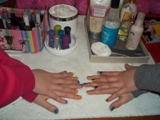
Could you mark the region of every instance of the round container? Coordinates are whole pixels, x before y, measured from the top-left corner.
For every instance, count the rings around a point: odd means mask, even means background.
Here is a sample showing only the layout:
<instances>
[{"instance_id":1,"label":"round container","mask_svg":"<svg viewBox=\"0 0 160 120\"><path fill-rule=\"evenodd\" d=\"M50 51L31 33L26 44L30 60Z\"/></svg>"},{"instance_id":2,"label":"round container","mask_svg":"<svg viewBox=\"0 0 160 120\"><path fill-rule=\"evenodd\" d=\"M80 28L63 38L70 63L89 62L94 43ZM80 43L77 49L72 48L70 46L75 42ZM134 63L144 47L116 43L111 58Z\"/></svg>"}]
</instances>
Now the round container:
<instances>
[{"instance_id":1,"label":"round container","mask_svg":"<svg viewBox=\"0 0 160 120\"><path fill-rule=\"evenodd\" d=\"M49 23L50 29L54 29L54 26L57 25L61 25L62 29L64 29L64 27L69 26L71 27L71 33L74 34L76 32L77 24L78 10L74 7L70 5L63 4L60 4L52 6L49 10Z\"/></svg>"}]
</instances>

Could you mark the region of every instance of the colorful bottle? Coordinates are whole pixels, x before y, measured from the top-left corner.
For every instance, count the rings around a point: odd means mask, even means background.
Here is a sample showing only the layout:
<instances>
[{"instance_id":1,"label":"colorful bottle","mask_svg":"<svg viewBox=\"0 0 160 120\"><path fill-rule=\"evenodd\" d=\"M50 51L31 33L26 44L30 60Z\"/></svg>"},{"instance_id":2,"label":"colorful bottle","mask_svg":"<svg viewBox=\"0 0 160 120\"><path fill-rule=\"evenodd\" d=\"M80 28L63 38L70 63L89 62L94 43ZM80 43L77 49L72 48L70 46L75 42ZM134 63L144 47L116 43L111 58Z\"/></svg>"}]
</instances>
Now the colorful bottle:
<instances>
[{"instance_id":1,"label":"colorful bottle","mask_svg":"<svg viewBox=\"0 0 160 120\"><path fill-rule=\"evenodd\" d=\"M116 43L118 32L120 26L119 13L119 1L121 0L112 0L111 3L111 7L108 14L103 23L103 26L101 36L101 42L108 45L109 46L114 46Z\"/></svg>"},{"instance_id":2,"label":"colorful bottle","mask_svg":"<svg viewBox=\"0 0 160 120\"><path fill-rule=\"evenodd\" d=\"M145 19L145 14L141 12L139 12L136 20L134 25L132 25L127 39L126 48L130 50L136 50L138 46L141 39L142 34L144 29L143 27L144 17Z\"/></svg>"},{"instance_id":3,"label":"colorful bottle","mask_svg":"<svg viewBox=\"0 0 160 120\"><path fill-rule=\"evenodd\" d=\"M54 46L54 39L55 31L52 29L50 29L49 32L49 44L48 42L49 47L53 48Z\"/></svg>"},{"instance_id":4,"label":"colorful bottle","mask_svg":"<svg viewBox=\"0 0 160 120\"><path fill-rule=\"evenodd\" d=\"M137 12L137 8L135 2L135 0L131 0L123 6L121 12L120 17L121 23L120 28L118 34L118 39L124 41L126 41L128 34L129 31L131 26L134 22L135 17Z\"/></svg>"}]
</instances>

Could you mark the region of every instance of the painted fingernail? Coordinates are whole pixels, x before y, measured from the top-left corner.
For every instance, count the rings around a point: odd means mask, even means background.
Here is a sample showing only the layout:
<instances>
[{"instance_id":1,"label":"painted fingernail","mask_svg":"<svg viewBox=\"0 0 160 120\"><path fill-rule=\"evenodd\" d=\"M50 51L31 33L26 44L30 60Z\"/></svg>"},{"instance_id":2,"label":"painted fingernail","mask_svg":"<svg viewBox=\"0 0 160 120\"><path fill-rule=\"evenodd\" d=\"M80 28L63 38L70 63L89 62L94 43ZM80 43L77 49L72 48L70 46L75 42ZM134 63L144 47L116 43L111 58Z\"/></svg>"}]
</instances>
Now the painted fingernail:
<instances>
[{"instance_id":1,"label":"painted fingernail","mask_svg":"<svg viewBox=\"0 0 160 120\"><path fill-rule=\"evenodd\" d=\"M54 112L56 114L58 114L59 110L57 109L55 109Z\"/></svg>"},{"instance_id":2,"label":"painted fingernail","mask_svg":"<svg viewBox=\"0 0 160 120\"><path fill-rule=\"evenodd\" d=\"M87 83L83 83L83 86L87 85L85 84Z\"/></svg>"},{"instance_id":3,"label":"painted fingernail","mask_svg":"<svg viewBox=\"0 0 160 120\"><path fill-rule=\"evenodd\" d=\"M80 84L80 86L83 86L85 84Z\"/></svg>"},{"instance_id":4,"label":"painted fingernail","mask_svg":"<svg viewBox=\"0 0 160 120\"><path fill-rule=\"evenodd\" d=\"M74 74L72 71L71 73L72 77Z\"/></svg>"},{"instance_id":5,"label":"painted fingernail","mask_svg":"<svg viewBox=\"0 0 160 120\"><path fill-rule=\"evenodd\" d=\"M66 101L66 105L68 103L67 99Z\"/></svg>"},{"instance_id":6,"label":"painted fingernail","mask_svg":"<svg viewBox=\"0 0 160 120\"><path fill-rule=\"evenodd\" d=\"M95 79L92 79L92 81L95 81Z\"/></svg>"},{"instance_id":7,"label":"painted fingernail","mask_svg":"<svg viewBox=\"0 0 160 120\"><path fill-rule=\"evenodd\" d=\"M95 89L99 87L98 86L94 86Z\"/></svg>"},{"instance_id":8,"label":"painted fingernail","mask_svg":"<svg viewBox=\"0 0 160 120\"><path fill-rule=\"evenodd\" d=\"M78 76L75 76L76 79L78 79Z\"/></svg>"},{"instance_id":9,"label":"painted fingernail","mask_svg":"<svg viewBox=\"0 0 160 120\"><path fill-rule=\"evenodd\" d=\"M78 95L79 99L82 99L82 96L79 95L79 97Z\"/></svg>"},{"instance_id":10,"label":"painted fingernail","mask_svg":"<svg viewBox=\"0 0 160 120\"><path fill-rule=\"evenodd\" d=\"M76 93L78 93L78 90L76 88Z\"/></svg>"},{"instance_id":11,"label":"painted fingernail","mask_svg":"<svg viewBox=\"0 0 160 120\"><path fill-rule=\"evenodd\" d=\"M107 102L109 102L107 98L106 101Z\"/></svg>"},{"instance_id":12,"label":"painted fingernail","mask_svg":"<svg viewBox=\"0 0 160 120\"><path fill-rule=\"evenodd\" d=\"M67 71L63 71L66 73L67 73Z\"/></svg>"},{"instance_id":13,"label":"painted fingernail","mask_svg":"<svg viewBox=\"0 0 160 120\"><path fill-rule=\"evenodd\" d=\"M102 71L98 71L100 75L101 74L104 73Z\"/></svg>"},{"instance_id":14,"label":"painted fingernail","mask_svg":"<svg viewBox=\"0 0 160 120\"><path fill-rule=\"evenodd\" d=\"M79 85L80 83L79 79L78 81L77 81Z\"/></svg>"},{"instance_id":15,"label":"painted fingernail","mask_svg":"<svg viewBox=\"0 0 160 120\"><path fill-rule=\"evenodd\" d=\"M113 105L110 110L113 111L115 108Z\"/></svg>"}]
</instances>

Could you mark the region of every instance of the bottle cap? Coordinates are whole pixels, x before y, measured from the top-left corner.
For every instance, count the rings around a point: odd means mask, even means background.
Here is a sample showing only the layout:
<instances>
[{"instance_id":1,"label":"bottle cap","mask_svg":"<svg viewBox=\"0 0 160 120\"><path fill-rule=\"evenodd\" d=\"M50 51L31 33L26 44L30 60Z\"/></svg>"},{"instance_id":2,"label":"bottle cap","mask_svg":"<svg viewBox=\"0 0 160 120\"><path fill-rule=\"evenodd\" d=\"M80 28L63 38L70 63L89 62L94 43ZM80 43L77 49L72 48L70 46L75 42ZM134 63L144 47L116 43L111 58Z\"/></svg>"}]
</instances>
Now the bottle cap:
<instances>
[{"instance_id":1,"label":"bottle cap","mask_svg":"<svg viewBox=\"0 0 160 120\"><path fill-rule=\"evenodd\" d=\"M61 25L56 25L54 26L55 34L58 34L58 30L62 29L61 28Z\"/></svg>"},{"instance_id":2,"label":"bottle cap","mask_svg":"<svg viewBox=\"0 0 160 120\"><path fill-rule=\"evenodd\" d=\"M120 0L111 0L111 8L119 8L119 4Z\"/></svg>"},{"instance_id":3,"label":"bottle cap","mask_svg":"<svg viewBox=\"0 0 160 120\"><path fill-rule=\"evenodd\" d=\"M145 15L145 13L141 12L139 12L135 22L136 27L137 26L142 26L144 21Z\"/></svg>"},{"instance_id":4,"label":"bottle cap","mask_svg":"<svg viewBox=\"0 0 160 120\"><path fill-rule=\"evenodd\" d=\"M64 30L60 30L62 29L58 30L58 34L60 37L61 39L63 34L64 36Z\"/></svg>"}]
</instances>

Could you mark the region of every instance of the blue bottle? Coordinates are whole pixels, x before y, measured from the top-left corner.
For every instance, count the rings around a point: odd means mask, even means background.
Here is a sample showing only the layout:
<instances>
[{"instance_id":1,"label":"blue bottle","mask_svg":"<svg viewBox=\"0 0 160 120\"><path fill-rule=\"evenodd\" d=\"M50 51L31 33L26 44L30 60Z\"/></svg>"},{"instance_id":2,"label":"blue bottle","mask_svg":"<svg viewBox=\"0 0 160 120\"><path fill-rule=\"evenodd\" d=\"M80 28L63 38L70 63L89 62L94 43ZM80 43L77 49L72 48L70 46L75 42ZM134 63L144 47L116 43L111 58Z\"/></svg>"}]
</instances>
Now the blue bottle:
<instances>
[{"instance_id":1,"label":"blue bottle","mask_svg":"<svg viewBox=\"0 0 160 120\"><path fill-rule=\"evenodd\" d=\"M101 36L101 40L99 40L103 43L108 45L109 46L114 46L116 43L117 38L120 25L119 11L118 7L119 9L119 4L120 0L112 0L111 2L111 6L108 14L103 23L102 31Z\"/></svg>"}]
</instances>

